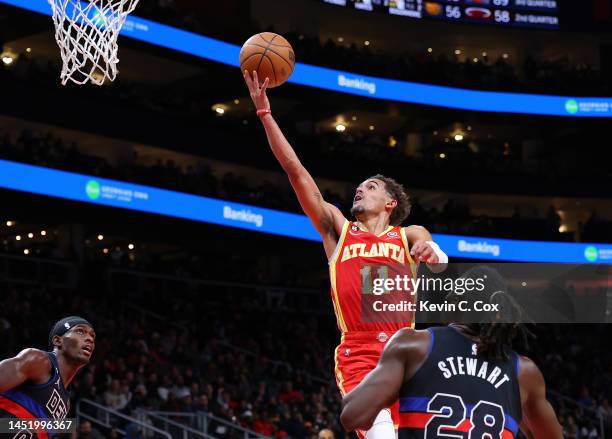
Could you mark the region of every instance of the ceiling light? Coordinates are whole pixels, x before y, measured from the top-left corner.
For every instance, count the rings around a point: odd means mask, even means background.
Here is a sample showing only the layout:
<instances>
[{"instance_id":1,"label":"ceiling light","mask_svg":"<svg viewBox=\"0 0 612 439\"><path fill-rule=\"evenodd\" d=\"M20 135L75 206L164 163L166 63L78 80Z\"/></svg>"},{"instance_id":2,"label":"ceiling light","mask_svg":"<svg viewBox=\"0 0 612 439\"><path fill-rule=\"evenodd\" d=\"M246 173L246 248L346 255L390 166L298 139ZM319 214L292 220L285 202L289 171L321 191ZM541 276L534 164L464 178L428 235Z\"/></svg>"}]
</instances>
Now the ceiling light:
<instances>
[{"instance_id":1,"label":"ceiling light","mask_svg":"<svg viewBox=\"0 0 612 439\"><path fill-rule=\"evenodd\" d=\"M427 50L428 53L432 53L433 52L433 48L429 47Z\"/></svg>"},{"instance_id":2,"label":"ceiling light","mask_svg":"<svg viewBox=\"0 0 612 439\"><path fill-rule=\"evenodd\" d=\"M445 153L441 153L440 152L439 157L442 159L446 158L446 154Z\"/></svg>"},{"instance_id":3,"label":"ceiling light","mask_svg":"<svg viewBox=\"0 0 612 439\"><path fill-rule=\"evenodd\" d=\"M344 132L346 130L347 126L341 123L337 123L335 127L336 131L340 132Z\"/></svg>"},{"instance_id":4,"label":"ceiling light","mask_svg":"<svg viewBox=\"0 0 612 439\"><path fill-rule=\"evenodd\" d=\"M23 252L25 255L29 255L30 252L29 249L24 249Z\"/></svg>"},{"instance_id":5,"label":"ceiling light","mask_svg":"<svg viewBox=\"0 0 612 439\"><path fill-rule=\"evenodd\" d=\"M129 250L133 250L135 246L133 245L135 244L129 244L128 247Z\"/></svg>"},{"instance_id":6,"label":"ceiling light","mask_svg":"<svg viewBox=\"0 0 612 439\"><path fill-rule=\"evenodd\" d=\"M13 63L14 59L10 56L7 55L2 57L2 62L7 66Z\"/></svg>"},{"instance_id":7,"label":"ceiling light","mask_svg":"<svg viewBox=\"0 0 612 439\"><path fill-rule=\"evenodd\" d=\"M104 236L101 234L100 233L97 237L97 239L101 241L102 240L104 239Z\"/></svg>"},{"instance_id":8,"label":"ceiling light","mask_svg":"<svg viewBox=\"0 0 612 439\"><path fill-rule=\"evenodd\" d=\"M22 239L20 235L18 235L14 238L18 241L20 241Z\"/></svg>"},{"instance_id":9,"label":"ceiling light","mask_svg":"<svg viewBox=\"0 0 612 439\"><path fill-rule=\"evenodd\" d=\"M28 232L28 238L32 239L34 236L34 234L30 232L29 234Z\"/></svg>"},{"instance_id":10,"label":"ceiling light","mask_svg":"<svg viewBox=\"0 0 612 439\"><path fill-rule=\"evenodd\" d=\"M6 226L10 227L14 225L15 223L12 221L6 221Z\"/></svg>"},{"instance_id":11,"label":"ceiling light","mask_svg":"<svg viewBox=\"0 0 612 439\"><path fill-rule=\"evenodd\" d=\"M370 41L366 40L364 43L364 45L369 46L370 45Z\"/></svg>"},{"instance_id":12,"label":"ceiling light","mask_svg":"<svg viewBox=\"0 0 612 439\"><path fill-rule=\"evenodd\" d=\"M47 234L46 230L43 230L40 232L41 236L46 236Z\"/></svg>"},{"instance_id":13,"label":"ceiling light","mask_svg":"<svg viewBox=\"0 0 612 439\"><path fill-rule=\"evenodd\" d=\"M463 140L464 138L465 137L461 134L456 134L454 137L455 141L459 142Z\"/></svg>"},{"instance_id":14,"label":"ceiling light","mask_svg":"<svg viewBox=\"0 0 612 439\"><path fill-rule=\"evenodd\" d=\"M461 54L461 50L459 49L457 49L454 51L455 55L459 55Z\"/></svg>"},{"instance_id":15,"label":"ceiling light","mask_svg":"<svg viewBox=\"0 0 612 439\"><path fill-rule=\"evenodd\" d=\"M375 130L375 126L374 125L370 125L369 128L370 132L371 131Z\"/></svg>"}]
</instances>

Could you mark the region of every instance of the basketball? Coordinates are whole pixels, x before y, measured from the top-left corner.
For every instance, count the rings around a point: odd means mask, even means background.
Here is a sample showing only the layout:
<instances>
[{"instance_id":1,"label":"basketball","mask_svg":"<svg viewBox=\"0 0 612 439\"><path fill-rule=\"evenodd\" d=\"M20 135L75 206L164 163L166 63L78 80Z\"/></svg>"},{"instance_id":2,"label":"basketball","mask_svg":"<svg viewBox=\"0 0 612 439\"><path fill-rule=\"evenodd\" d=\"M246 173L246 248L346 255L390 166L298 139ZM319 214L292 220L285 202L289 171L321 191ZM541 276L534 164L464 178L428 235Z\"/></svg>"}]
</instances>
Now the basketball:
<instances>
[{"instance_id":1,"label":"basketball","mask_svg":"<svg viewBox=\"0 0 612 439\"><path fill-rule=\"evenodd\" d=\"M293 71L295 64L295 55L291 45L283 36L270 32L263 32L252 36L243 45L240 52L240 61L241 71L247 70L251 73L256 70L261 84L267 76L269 79L269 88L277 87L287 81Z\"/></svg>"}]
</instances>

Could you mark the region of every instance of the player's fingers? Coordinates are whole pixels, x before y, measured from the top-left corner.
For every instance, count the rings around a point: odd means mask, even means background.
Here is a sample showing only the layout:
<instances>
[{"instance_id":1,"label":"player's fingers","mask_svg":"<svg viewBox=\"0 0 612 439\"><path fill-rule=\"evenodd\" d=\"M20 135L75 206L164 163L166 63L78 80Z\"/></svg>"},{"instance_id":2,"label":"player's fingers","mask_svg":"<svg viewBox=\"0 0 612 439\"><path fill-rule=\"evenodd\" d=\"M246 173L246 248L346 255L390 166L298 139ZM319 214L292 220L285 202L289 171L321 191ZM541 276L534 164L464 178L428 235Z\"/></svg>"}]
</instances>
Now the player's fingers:
<instances>
[{"instance_id":1,"label":"player's fingers","mask_svg":"<svg viewBox=\"0 0 612 439\"><path fill-rule=\"evenodd\" d=\"M248 88L251 93L253 90L253 82L249 73L247 70L244 70L243 75L244 78Z\"/></svg>"},{"instance_id":2,"label":"player's fingers","mask_svg":"<svg viewBox=\"0 0 612 439\"><path fill-rule=\"evenodd\" d=\"M417 256L421 253L422 249L422 243L418 242L420 243L417 243L412 247L411 252L410 252L412 256Z\"/></svg>"},{"instance_id":3,"label":"player's fingers","mask_svg":"<svg viewBox=\"0 0 612 439\"><path fill-rule=\"evenodd\" d=\"M253 72L253 81L254 85L257 89L258 91L260 85L258 77L257 72L255 69Z\"/></svg>"},{"instance_id":4,"label":"player's fingers","mask_svg":"<svg viewBox=\"0 0 612 439\"><path fill-rule=\"evenodd\" d=\"M264 94L268 86L269 82L269 78L267 76L264 81L261 89L261 93Z\"/></svg>"},{"instance_id":5,"label":"player's fingers","mask_svg":"<svg viewBox=\"0 0 612 439\"><path fill-rule=\"evenodd\" d=\"M426 261L430 258L432 254L432 250L428 246L424 246L419 253L418 257L421 262L425 262Z\"/></svg>"}]
</instances>

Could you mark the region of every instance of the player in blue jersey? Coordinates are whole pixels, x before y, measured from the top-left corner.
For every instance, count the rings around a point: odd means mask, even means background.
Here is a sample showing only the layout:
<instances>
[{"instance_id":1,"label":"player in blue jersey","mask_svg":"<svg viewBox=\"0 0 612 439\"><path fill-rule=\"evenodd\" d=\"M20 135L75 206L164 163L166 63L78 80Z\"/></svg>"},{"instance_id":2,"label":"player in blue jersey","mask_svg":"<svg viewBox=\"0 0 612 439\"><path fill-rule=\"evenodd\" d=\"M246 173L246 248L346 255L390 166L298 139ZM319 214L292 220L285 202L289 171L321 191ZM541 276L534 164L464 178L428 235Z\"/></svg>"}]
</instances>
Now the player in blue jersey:
<instances>
[{"instance_id":1,"label":"player in blue jersey","mask_svg":"<svg viewBox=\"0 0 612 439\"><path fill-rule=\"evenodd\" d=\"M49 335L49 342L53 351L49 352L31 348L25 349L16 356L0 362L0 418L10 418L22 420L49 420L60 421L65 418L70 408L69 394L67 389L79 370L89 362L95 347L95 332L92 325L86 320L76 315L59 320L52 328ZM25 435L18 437L34 437L45 439L53 437L53 431L38 431L34 432L20 432Z\"/></svg>"},{"instance_id":2,"label":"player in blue jersey","mask_svg":"<svg viewBox=\"0 0 612 439\"><path fill-rule=\"evenodd\" d=\"M468 439L514 439L520 430L531 439L562 439L562 430L552 407L546 398L545 382L541 372L532 360L519 355L510 348L512 341L518 336L527 336L527 331L519 318L520 309L499 282L489 293L489 303L501 304L501 310L488 321L476 323L453 323L447 326L418 331L409 328L400 330L388 343L376 368L352 391L344 397L341 421L348 431L371 428L379 411L398 398L400 403L399 439L463 438ZM489 279L495 278L495 272L477 269L481 274L486 273Z\"/></svg>"}]
</instances>

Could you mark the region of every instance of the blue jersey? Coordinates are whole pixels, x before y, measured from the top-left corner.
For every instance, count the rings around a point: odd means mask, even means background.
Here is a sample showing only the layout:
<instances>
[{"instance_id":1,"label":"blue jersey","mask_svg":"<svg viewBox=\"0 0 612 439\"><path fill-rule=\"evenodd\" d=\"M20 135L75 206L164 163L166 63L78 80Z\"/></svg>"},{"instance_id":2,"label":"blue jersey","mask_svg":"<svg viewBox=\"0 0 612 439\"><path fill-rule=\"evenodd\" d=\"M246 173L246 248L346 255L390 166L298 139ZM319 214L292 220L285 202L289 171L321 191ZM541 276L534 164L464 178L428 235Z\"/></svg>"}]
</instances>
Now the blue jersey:
<instances>
[{"instance_id":1,"label":"blue jersey","mask_svg":"<svg viewBox=\"0 0 612 439\"><path fill-rule=\"evenodd\" d=\"M70 401L69 394L64 385L60 372L57 357L53 352L47 352L51 365L51 378L45 383L39 385L27 382L15 388L0 394L0 418L32 419L63 420L66 416L70 408ZM52 432L44 433L39 433L35 437L41 438L52 437Z\"/></svg>"},{"instance_id":2,"label":"blue jersey","mask_svg":"<svg viewBox=\"0 0 612 439\"><path fill-rule=\"evenodd\" d=\"M452 327L429 328L431 336L430 352L426 360L415 376L404 384L400 391L400 414L399 439L469 438L512 439L517 435L522 415L518 371L519 357L514 351L508 350L508 360L493 360L478 354L475 342Z\"/></svg>"}]
</instances>

